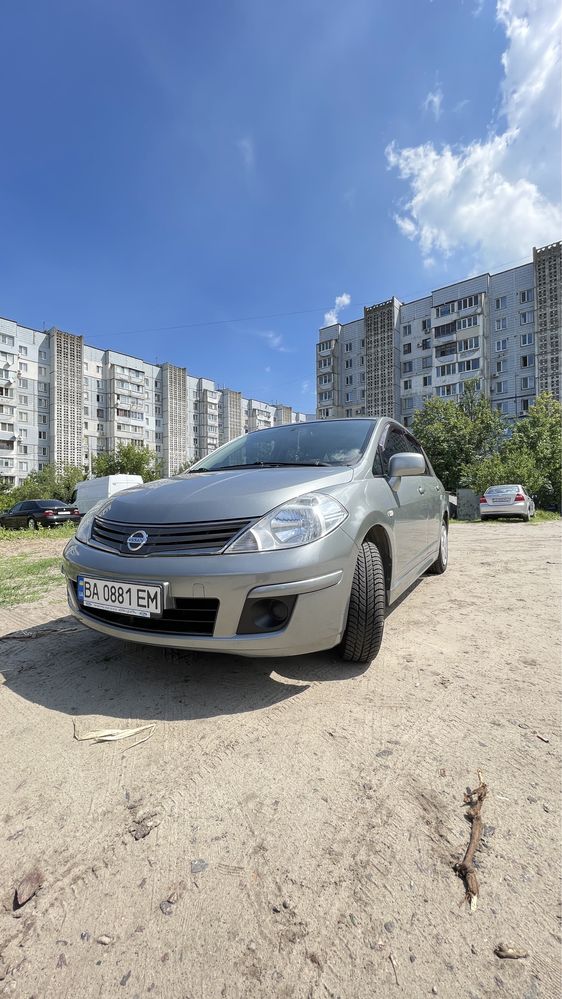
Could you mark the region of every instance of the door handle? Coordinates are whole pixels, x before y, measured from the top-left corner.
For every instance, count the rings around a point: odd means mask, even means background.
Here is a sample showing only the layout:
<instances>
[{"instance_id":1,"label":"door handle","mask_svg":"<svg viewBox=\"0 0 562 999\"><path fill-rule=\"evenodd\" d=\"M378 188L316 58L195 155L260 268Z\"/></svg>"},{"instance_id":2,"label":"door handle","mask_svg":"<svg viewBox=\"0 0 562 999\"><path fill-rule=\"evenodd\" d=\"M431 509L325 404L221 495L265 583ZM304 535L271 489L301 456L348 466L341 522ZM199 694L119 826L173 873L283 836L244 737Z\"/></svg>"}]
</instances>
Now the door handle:
<instances>
[{"instance_id":1,"label":"door handle","mask_svg":"<svg viewBox=\"0 0 562 999\"><path fill-rule=\"evenodd\" d=\"M418 491L420 494L424 494L425 492L425 488L421 486L418 487Z\"/></svg>"}]
</instances>

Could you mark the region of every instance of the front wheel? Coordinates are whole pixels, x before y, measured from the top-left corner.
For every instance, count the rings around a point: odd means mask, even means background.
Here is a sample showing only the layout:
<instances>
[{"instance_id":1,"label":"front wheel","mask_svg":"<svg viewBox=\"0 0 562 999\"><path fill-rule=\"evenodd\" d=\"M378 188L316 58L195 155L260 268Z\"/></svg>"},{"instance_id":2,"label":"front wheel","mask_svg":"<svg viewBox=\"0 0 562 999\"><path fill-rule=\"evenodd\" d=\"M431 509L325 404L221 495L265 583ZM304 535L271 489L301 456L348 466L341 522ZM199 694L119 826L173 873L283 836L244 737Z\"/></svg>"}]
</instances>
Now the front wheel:
<instances>
[{"instance_id":1,"label":"front wheel","mask_svg":"<svg viewBox=\"0 0 562 999\"><path fill-rule=\"evenodd\" d=\"M448 529L447 522L443 519L441 527L439 553L437 558L433 564L429 567L428 572L432 574L441 574L445 572L448 562Z\"/></svg>"},{"instance_id":2,"label":"front wheel","mask_svg":"<svg viewBox=\"0 0 562 999\"><path fill-rule=\"evenodd\" d=\"M376 657L382 642L385 613L385 583L384 568L380 552L374 543L364 541L358 556L353 579L346 627L340 648L341 657L348 662L367 663Z\"/></svg>"}]
</instances>

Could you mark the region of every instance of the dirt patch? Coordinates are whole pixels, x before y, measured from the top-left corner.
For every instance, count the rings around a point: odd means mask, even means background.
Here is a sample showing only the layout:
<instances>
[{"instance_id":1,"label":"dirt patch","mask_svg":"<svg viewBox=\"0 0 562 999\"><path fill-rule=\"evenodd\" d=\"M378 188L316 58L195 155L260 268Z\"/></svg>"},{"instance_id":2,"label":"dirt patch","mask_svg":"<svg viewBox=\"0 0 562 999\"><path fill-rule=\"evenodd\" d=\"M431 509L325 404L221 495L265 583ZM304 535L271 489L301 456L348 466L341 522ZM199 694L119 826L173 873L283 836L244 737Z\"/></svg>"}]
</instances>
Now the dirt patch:
<instances>
[{"instance_id":1,"label":"dirt patch","mask_svg":"<svg viewBox=\"0 0 562 999\"><path fill-rule=\"evenodd\" d=\"M3 764L0 786L0 874L5 898L0 913L0 995L93 997L121 995L205 999L272 996L356 999L393 996L551 997L559 994L558 860L560 735L557 698L560 688L560 524L452 525L449 569L444 577L425 577L388 617L382 651L370 669L347 668L333 653L283 660L246 660L129 646L85 630L67 615L62 597L2 611L0 714ZM476 786L478 769L488 785L480 845L474 859L479 888L479 907L471 914L454 867L463 858L470 833L461 796L467 785ZM73 739L75 718L85 730L131 728L154 721L153 737L129 751L123 742L90 745ZM41 870L41 886L19 911L13 911L14 890L33 869ZM529 954L528 959L504 960L493 951L500 946Z\"/></svg>"}]
</instances>

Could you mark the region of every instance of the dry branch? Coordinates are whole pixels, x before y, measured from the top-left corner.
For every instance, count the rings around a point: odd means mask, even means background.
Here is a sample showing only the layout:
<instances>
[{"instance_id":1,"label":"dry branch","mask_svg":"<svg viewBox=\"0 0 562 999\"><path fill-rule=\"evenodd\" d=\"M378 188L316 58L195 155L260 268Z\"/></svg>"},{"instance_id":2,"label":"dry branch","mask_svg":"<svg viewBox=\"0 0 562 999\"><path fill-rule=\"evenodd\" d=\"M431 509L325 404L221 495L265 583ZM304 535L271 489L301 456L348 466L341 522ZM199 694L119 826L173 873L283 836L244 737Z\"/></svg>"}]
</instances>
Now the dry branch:
<instances>
[{"instance_id":1,"label":"dry branch","mask_svg":"<svg viewBox=\"0 0 562 999\"><path fill-rule=\"evenodd\" d=\"M464 880L466 892L465 899L474 909L479 893L479 888L473 863L473 859L480 842L482 828L481 809L488 790L487 786L484 782L480 770L478 773L479 786L473 790L468 789L464 796L464 804L470 806L465 815L471 824L471 832L468 846L463 860L454 866L455 873Z\"/></svg>"}]
</instances>

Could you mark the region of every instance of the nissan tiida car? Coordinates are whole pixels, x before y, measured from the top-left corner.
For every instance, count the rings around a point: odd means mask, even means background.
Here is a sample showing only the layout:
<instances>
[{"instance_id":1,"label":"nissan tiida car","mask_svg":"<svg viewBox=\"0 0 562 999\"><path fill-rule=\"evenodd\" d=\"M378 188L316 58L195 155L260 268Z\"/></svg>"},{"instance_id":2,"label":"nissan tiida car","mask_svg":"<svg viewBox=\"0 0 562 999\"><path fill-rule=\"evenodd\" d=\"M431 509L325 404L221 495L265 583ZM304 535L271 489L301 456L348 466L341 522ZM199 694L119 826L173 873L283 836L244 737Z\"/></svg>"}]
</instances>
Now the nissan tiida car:
<instances>
[{"instance_id":1,"label":"nissan tiida car","mask_svg":"<svg viewBox=\"0 0 562 999\"><path fill-rule=\"evenodd\" d=\"M89 510L63 554L70 610L84 624L106 635L149 644L251 656L291 656L339 647L345 661L365 664L375 658L382 641L385 611L423 572L444 573L448 555L448 498L419 443L405 428L387 418L361 418L288 425L247 434L220 447L181 475L123 491Z\"/></svg>"}]
</instances>

